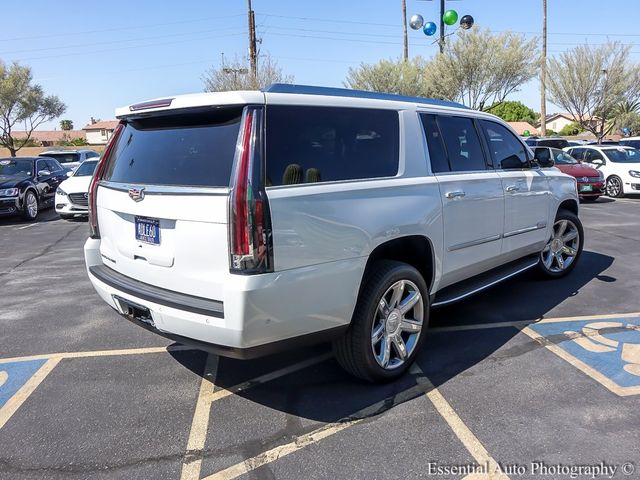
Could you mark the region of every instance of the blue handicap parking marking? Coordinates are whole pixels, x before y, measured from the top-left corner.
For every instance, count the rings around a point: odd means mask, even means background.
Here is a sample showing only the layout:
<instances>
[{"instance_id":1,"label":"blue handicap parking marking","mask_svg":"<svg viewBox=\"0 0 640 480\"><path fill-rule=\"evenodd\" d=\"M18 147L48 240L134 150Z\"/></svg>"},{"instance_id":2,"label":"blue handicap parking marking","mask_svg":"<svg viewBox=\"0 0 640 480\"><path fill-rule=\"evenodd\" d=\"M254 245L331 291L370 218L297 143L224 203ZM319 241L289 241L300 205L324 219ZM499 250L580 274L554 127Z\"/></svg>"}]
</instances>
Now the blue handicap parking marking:
<instances>
[{"instance_id":1,"label":"blue handicap parking marking","mask_svg":"<svg viewBox=\"0 0 640 480\"><path fill-rule=\"evenodd\" d=\"M46 363L47 359L40 359L38 360L30 360L7 363L0 364L0 410L8 400L12 398L19 389Z\"/></svg>"},{"instance_id":2,"label":"blue handicap parking marking","mask_svg":"<svg viewBox=\"0 0 640 480\"><path fill-rule=\"evenodd\" d=\"M566 321L532 324L528 327L538 334L552 341L555 345L606 377L620 387L621 391L632 389L637 390L640 386L640 317L623 317L619 318L596 319L576 321Z\"/></svg>"}]
</instances>

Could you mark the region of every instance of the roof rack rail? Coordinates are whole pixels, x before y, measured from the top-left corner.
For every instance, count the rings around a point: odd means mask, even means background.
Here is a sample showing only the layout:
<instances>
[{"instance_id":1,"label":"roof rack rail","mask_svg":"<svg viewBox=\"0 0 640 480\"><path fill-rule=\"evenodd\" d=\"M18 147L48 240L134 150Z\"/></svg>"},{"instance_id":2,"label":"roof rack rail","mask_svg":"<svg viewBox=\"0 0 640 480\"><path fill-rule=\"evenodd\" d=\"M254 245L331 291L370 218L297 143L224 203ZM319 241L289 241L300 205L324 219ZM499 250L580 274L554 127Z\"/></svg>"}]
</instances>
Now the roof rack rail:
<instances>
[{"instance_id":1,"label":"roof rack rail","mask_svg":"<svg viewBox=\"0 0 640 480\"><path fill-rule=\"evenodd\" d=\"M469 108L459 103L443 100L408 96L343 88L325 87L302 85L274 83L261 90L266 93L283 93L312 95L331 96L361 98L417 103L430 105L451 107L468 109Z\"/></svg>"}]
</instances>

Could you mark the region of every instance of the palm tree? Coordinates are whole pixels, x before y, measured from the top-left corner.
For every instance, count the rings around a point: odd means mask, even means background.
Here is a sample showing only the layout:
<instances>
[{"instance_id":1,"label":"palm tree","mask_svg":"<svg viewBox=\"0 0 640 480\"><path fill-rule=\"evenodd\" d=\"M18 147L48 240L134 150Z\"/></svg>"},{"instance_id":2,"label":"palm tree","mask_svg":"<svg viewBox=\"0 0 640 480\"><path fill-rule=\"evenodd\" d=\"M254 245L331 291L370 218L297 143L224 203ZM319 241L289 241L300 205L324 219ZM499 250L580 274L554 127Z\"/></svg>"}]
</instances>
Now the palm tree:
<instances>
[{"instance_id":1,"label":"palm tree","mask_svg":"<svg viewBox=\"0 0 640 480\"><path fill-rule=\"evenodd\" d=\"M65 119L60 121L60 127L61 129L66 131L71 130L73 130L73 124L72 120Z\"/></svg>"}]
</instances>

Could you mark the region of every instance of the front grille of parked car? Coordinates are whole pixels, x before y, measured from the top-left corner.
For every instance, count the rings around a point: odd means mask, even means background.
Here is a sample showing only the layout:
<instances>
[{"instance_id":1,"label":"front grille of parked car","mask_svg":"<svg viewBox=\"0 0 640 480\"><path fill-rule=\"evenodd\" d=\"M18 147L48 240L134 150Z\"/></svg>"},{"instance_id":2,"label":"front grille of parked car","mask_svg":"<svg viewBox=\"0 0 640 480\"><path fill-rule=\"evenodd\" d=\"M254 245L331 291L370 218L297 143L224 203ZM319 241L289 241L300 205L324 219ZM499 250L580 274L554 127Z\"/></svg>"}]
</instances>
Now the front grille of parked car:
<instances>
[{"instance_id":1,"label":"front grille of parked car","mask_svg":"<svg viewBox=\"0 0 640 480\"><path fill-rule=\"evenodd\" d=\"M84 206L88 206L88 197L86 193L71 193L73 194L69 194L69 198L72 203L77 205Z\"/></svg>"}]
</instances>

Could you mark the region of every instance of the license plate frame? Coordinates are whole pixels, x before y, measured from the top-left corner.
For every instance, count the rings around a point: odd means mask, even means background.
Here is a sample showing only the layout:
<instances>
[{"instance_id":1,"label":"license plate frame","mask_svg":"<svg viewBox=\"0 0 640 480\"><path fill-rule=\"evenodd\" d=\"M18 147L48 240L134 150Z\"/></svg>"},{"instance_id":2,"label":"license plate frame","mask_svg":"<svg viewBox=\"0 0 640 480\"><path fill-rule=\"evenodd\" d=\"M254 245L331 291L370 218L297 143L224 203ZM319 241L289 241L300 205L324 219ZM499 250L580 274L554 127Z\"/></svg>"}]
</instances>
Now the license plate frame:
<instances>
[{"instance_id":1,"label":"license plate frame","mask_svg":"<svg viewBox=\"0 0 640 480\"><path fill-rule=\"evenodd\" d=\"M160 220L156 218L137 216L135 216L134 220L135 236L136 240L146 244L159 246L161 243L161 237Z\"/></svg>"},{"instance_id":2,"label":"license plate frame","mask_svg":"<svg viewBox=\"0 0 640 480\"><path fill-rule=\"evenodd\" d=\"M579 191L582 192L592 192L593 190L593 186L591 185L582 185L579 187Z\"/></svg>"}]
</instances>

